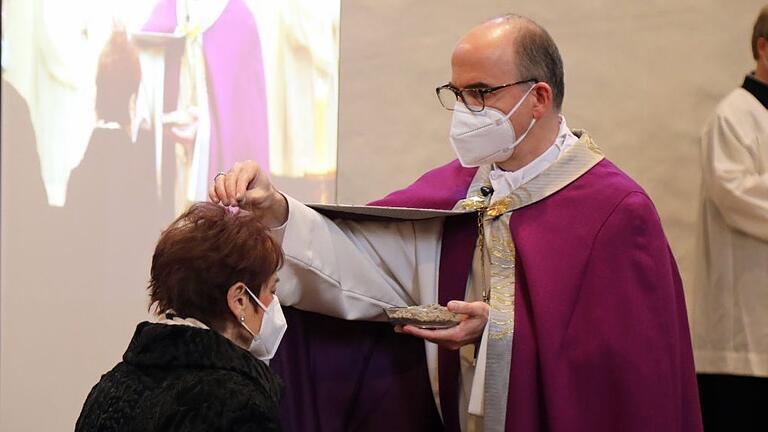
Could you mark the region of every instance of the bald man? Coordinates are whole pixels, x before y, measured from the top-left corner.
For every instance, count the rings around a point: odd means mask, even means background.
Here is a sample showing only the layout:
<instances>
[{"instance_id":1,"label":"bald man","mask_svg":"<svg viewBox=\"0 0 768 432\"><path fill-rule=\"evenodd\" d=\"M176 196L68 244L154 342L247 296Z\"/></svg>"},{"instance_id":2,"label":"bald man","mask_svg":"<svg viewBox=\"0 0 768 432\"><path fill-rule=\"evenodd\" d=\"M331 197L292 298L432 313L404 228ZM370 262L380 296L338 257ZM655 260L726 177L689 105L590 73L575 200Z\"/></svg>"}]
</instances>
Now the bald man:
<instances>
[{"instance_id":1,"label":"bald man","mask_svg":"<svg viewBox=\"0 0 768 432\"><path fill-rule=\"evenodd\" d=\"M345 319L380 320L382 307L440 303L468 318L451 329L426 330L410 326L396 327L397 335L374 323L352 323L294 311L289 315L288 343L273 365L285 379L290 430L606 431L699 431L701 426L691 348L680 277L653 204L644 190L605 158L587 132L569 129L560 111L564 95L563 65L557 48L547 31L527 18L511 15L489 21L467 32L453 51L451 81L436 89L441 105L453 114L449 139L459 159L422 175L414 184L371 204L377 206L454 210L461 215L423 220L387 221L323 216L275 190L254 162L241 163L216 178L210 189L212 201L261 209L269 222L283 230L286 265L281 272L281 300L288 305ZM412 341L426 340L426 350Z\"/></svg>"}]
</instances>

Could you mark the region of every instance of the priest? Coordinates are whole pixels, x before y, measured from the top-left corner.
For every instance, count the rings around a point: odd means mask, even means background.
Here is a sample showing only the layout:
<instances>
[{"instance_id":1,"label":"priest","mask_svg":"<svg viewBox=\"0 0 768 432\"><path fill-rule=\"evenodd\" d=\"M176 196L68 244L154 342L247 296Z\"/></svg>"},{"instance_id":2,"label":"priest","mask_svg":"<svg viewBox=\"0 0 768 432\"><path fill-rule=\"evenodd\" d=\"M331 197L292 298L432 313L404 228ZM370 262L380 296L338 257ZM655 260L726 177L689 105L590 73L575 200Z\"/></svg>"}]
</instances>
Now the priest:
<instances>
[{"instance_id":1,"label":"priest","mask_svg":"<svg viewBox=\"0 0 768 432\"><path fill-rule=\"evenodd\" d=\"M526 17L507 15L484 23L463 36L453 52L451 81L436 90L442 106L453 113L449 139L459 159L423 175L412 185L371 204L376 206L442 209L465 213L443 218L400 221L326 217L276 190L255 162L238 163L227 173L216 177L208 192L212 201L260 210L283 238L286 261L278 294L286 305L349 320L381 320L381 307L439 303L468 317L451 329L425 330L410 326L395 328L400 334L390 336L374 324L334 321L301 311L292 314L284 350L272 364L286 380L287 395L299 387L304 401L288 397L289 415L312 419L294 429L496 431L700 431L701 423L689 332L680 276L656 211L646 192L606 158L588 132L570 129L561 113L564 91L563 67L558 49L546 30ZM432 424L433 411L423 408L430 389L441 421ZM426 349L416 346L405 335L427 340ZM333 410L334 418L323 416L323 409Z\"/></svg>"}]
</instances>

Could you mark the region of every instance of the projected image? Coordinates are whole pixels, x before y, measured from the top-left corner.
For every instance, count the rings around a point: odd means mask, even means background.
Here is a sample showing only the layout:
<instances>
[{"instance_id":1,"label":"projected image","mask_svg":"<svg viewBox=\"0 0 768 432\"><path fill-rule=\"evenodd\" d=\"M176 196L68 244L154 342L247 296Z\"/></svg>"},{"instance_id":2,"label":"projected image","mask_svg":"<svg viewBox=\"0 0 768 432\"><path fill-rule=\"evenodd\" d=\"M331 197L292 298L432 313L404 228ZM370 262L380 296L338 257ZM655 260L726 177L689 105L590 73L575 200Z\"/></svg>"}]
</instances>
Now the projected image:
<instances>
[{"instance_id":1,"label":"projected image","mask_svg":"<svg viewBox=\"0 0 768 432\"><path fill-rule=\"evenodd\" d=\"M118 175L130 177L130 188L120 192L156 201L162 212L177 214L193 202L207 199L207 186L215 173L229 169L236 160L254 159L270 174L277 186L306 201L329 202L335 199L338 63L339 0L310 1L306 0L119 0L31 1L11 0L3 2L4 18L8 25L3 44L4 78L27 103L36 138L36 146L47 203L61 207L97 192L88 188L100 179L113 179Z\"/></svg>"},{"instance_id":2,"label":"projected image","mask_svg":"<svg viewBox=\"0 0 768 432\"><path fill-rule=\"evenodd\" d=\"M335 202L338 72L339 0L2 0L2 112L0 220L0 416L1 430L54 430L73 427L92 384L119 360L137 322L149 319L146 290L155 245L162 229L193 202L207 199L207 187L217 172L228 170L236 160L256 160L278 188L302 201ZM27 415L40 405L58 407L46 416ZM29 343L52 332L46 343Z\"/></svg>"}]
</instances>

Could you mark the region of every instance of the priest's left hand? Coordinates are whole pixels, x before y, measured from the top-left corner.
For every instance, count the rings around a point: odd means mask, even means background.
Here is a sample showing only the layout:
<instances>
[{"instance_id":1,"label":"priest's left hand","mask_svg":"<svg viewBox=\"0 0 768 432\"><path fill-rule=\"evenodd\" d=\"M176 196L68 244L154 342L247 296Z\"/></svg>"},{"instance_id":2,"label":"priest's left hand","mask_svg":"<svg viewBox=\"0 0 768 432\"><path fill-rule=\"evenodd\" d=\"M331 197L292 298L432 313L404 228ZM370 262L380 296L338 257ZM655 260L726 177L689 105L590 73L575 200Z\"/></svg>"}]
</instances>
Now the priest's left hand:
<instances>
[{"instance_id":1,"label":"priest's left hand","mask_svg":"<svg viewBox=\"0 0 768 432\"><path fill-rule=\"evenodd\" d=\"M452 312L467 315L467 318L457 325L448 329L428 330L409 325L395 327L396 332L409 334L437 344L442 347L447 349L456 350L465 345L473 344L480 340L489 315L489 307L487 303L480 301L474 302L450 301L447 305L448 310Z\"/></svg>"}]
</instances>

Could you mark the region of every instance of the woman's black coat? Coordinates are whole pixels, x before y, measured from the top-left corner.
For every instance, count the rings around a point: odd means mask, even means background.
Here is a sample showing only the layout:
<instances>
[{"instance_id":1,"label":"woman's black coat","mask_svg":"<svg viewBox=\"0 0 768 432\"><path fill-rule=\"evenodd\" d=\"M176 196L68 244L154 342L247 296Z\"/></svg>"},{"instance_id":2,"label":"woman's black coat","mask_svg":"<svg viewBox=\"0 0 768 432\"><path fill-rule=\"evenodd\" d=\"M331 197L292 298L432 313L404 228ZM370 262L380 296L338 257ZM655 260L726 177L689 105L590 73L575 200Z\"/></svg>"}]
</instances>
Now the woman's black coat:
<instances>
[{"instance_id":1,"label":"woman's black coat","mask_svg":"<svg viewBox=\"0 0 768 432\"><path fill-rule=\"evenodd\" d=\"M247 352L214 331L183 325L172 325L144 322L138 325L132 340L120 363L101 378L88 395L75 428L76 432L137 431L149 432L158 431L280 431L278 406L280 387L278 380L265 363L254 358Z\"/></svg>"}]
</instances>

